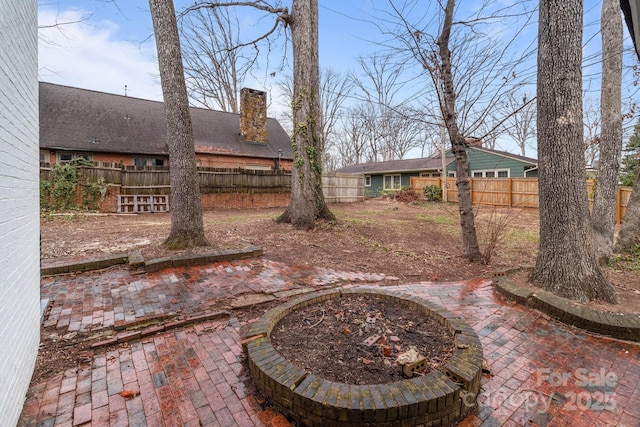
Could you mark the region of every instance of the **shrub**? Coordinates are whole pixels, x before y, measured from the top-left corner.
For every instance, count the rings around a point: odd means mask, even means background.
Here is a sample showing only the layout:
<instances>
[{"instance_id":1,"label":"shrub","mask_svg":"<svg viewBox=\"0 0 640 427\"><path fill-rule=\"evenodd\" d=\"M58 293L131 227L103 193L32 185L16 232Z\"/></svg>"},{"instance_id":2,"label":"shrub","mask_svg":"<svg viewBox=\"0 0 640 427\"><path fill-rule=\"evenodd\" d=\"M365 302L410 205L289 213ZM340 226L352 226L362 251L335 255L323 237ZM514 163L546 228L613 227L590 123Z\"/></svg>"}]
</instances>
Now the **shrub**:
<instances>
[{"instance_id":1,"label":"shrub","mask_svg":"<svg viewBox=\"0 0 640 427\"><path fill-rule=\"evenodd\" d=\"M81 167L93 167L93 163L83 158L79 158L67 163L59 164L54 164L48 178L40 180L40 205L41 211L66 211L78 209L74 200L78 186L82 186L81 203L85 208L94 210L99 208L105 198L108 185L102 177L97 182L88 182L82 179Z\"/></svg>"},{"instance_id":2,"label":"shrub","mask_svg":"<svg viewBox=\"0 0 640 427\"><path fill-rule=\"evenodd\" d=\"M442 191L438 186L432 185L428 185L423 188L423 193L426 200L431 201L438 201L442 200Z\"/></svg>"}]
</instances>

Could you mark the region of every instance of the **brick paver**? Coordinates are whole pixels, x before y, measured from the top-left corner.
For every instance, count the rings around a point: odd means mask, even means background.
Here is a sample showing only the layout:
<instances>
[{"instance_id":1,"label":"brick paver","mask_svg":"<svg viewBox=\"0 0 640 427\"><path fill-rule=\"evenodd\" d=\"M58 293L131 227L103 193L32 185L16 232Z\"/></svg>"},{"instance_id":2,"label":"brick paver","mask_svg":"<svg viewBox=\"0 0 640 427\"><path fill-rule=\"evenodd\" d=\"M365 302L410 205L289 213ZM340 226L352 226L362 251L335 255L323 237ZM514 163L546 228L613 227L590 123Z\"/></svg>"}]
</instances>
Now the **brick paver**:
<instances>
[{"instance_id":1,"label":"brick paver","mask_svg":"<svg viewBox=\"0 0 640 427\"><path fill-rule=\"evenodd\" d=\"M221 301L247 293L269 293L278 297L300 288L321 288L339 286L386 286L431 300L464 317L481 339L490 373L483 376L478 408L462 422L462 426L640 426L640 345L596 336L565 326L530 308L518 306L498 297L488 280L476 280L459 283L425 283L400 284L396 279L376 274L344 272L308 267L296 267L263 259L251 259L196 267L167 269L157 273L133 275L123 268L112 268L105 271L43 278L42 297L51 300L51 308L44 322L46 328L61 335L76 331L95 331L151 318L158 319L176 312L186 315L196 315ZM86 365L60 373L30 387L18 426L241 426L284 425L282 417L261 408L247 387L237 319L224 319L206 321L94 351L94 358Z\"/></svg>"}]
</instances>

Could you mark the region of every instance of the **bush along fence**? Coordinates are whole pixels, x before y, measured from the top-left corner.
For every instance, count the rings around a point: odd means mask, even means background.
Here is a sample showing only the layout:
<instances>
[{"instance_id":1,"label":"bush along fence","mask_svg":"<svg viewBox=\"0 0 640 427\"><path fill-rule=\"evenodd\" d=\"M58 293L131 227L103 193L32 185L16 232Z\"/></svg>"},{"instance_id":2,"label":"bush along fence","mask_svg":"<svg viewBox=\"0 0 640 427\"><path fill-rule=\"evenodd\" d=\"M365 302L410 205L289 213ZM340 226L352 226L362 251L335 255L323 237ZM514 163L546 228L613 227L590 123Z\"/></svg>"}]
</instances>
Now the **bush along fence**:
<instances>
[{"instance_id":1,"label":"bush along fence","mask_svg":"<svg viewBox=\"0 0 640 427\"><path fill-rule=\"evenodd\" d=\"M53 211L79 209L98 210L102 212L165 212L165 208L153 209L161 204L170 205L170 167L146 167L124 166L107 163L95 163L80 159L72 162L52 165L40 164L41 211ZM286 170L223 169L198 167L198 175L203 209L236 208L286 207L289 201L291 185L291 172ZM348 202L364 200L364 184L363 177L344 174L328 174L323 177L324 192L328 202Z\"/></svg>"},{"instance_id":2,"label":"bush along fence","mask_svg":"<svg viewBox=\"0 0 640 427\"><path fill-rule=\"evenodd\" d=\"M538 178L469 178L471 196L473 205L502 207L539 208ZM410 177L410 186L416 192L423 194L424 188L432 186L441 189L443 200L458 203L458 194L454 178L448 178L446 182L446 188L443 189L441 178ZM617 192L616 219L618 223L622 222L631 193L632 187L619 186ZM595 190L595 180L587 180L586 189L590 203L592 203Z\"/></svg>"}]
</instances>

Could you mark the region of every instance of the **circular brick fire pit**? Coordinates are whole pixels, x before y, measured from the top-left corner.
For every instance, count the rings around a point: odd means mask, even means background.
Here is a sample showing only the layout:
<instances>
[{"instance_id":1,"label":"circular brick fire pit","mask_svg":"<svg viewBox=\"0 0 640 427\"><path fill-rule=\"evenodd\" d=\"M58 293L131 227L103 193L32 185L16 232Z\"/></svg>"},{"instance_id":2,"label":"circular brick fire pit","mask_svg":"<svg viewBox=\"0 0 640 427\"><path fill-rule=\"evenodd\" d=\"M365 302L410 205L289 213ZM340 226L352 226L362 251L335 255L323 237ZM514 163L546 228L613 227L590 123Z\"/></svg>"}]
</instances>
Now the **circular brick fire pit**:
<instances>
[{"instance_id":1,"label":"circular brick fire pit","mask_svg":"<svg viewBox=\"0 0 640 427\"><path fill-rule=\"evenodd\" d=\"M383 289L351 288L317 292L281 305L271 310L254 323L246 335L243 344L248 360L252 377L259 389L274 403L286 410L290 417L305 426L352 426L356 425L385 426L452 425L463 418L473 407L479 391L483 356L481 344L477 335L465 321L442 307L423 299ZM274 349L270 340L270 333L280 320L295 310L325 301L353 294L371 294L422 312L446 326L454 336L457 350L442 371L433 371L423 376L384 384L358 385L339 383L326 380L296 367Z\"/></svg>"}]
</instances>

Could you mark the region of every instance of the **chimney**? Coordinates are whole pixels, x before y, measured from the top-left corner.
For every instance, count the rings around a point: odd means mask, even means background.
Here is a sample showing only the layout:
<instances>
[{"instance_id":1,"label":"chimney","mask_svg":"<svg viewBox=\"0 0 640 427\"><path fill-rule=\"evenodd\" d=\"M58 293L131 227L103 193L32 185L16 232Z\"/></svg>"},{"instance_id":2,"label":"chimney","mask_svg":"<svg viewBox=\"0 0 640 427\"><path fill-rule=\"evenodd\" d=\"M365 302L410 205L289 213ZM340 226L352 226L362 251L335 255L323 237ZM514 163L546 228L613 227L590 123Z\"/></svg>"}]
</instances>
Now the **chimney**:
<instances>
[{"instance_id":1,"label":"chimney","mask_svg":"<svg viewBox=\"0 0 640 427\"><path fill-rule=\"evenodd\" d=\"M467 137L469 138L465 138L465 143L470 147L479 147L481 148L483 144L481 139L473 137Z\"/></svg>"},{"instance_id":2,"label":"chimney","mask_svg":"<svg viewBox=\"0 0 640 427\"><path fill-rule=\"evenodd\" d=\"M242 88L240 94L240 131L246 142L251 142L267 144L267 132L266 121L267 117L266 110L266 92L247 88Z\"/></svg>"}]
</instances>

